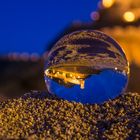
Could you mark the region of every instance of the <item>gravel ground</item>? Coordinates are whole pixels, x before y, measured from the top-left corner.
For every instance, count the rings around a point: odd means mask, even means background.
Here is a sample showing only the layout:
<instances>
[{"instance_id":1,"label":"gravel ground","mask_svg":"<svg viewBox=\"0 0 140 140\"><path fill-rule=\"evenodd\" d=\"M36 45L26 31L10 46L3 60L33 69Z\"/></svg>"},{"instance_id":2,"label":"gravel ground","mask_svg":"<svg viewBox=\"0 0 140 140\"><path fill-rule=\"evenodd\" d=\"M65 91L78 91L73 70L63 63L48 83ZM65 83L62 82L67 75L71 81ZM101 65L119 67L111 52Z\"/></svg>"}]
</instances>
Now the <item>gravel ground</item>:
<instances>
[{"instance_id":1,"label":"gravel ground","mask_svg":"<svg viewBox=\"0 0 140 140\"><path fill-rule=\"evenodd\" d=\"M84 105L80 103L70 102L58 99L54 96L50 95L46 93L34 91L23 96L19 98L5 100L0 102L0 139L27 139L31 140L40 139L44 140L45 139L49 140L54 139L54 140L58 139L62 140L63 139L75 139L73 140L79 139L83 140L90 139L88 140L98 139L107 140L105 139L114 140L134 139L139 140L140 138L140 94L136 93L126 93L113 100L111 100L100 105L96 104L90 105Z\"/></svg>"}]
</instances>

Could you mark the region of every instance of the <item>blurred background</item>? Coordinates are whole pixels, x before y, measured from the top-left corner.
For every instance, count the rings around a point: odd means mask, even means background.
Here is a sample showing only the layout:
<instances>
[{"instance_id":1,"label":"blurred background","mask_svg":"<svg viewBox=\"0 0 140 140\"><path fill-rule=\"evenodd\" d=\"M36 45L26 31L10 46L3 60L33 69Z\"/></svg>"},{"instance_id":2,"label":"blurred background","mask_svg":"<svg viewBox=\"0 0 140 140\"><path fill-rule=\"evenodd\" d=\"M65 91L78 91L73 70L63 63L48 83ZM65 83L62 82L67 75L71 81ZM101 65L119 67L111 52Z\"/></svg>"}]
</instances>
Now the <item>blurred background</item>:
<instances>
[{"instance_id":1,"label":"blurred background","mask_svg":"<svg viewBox=\"0 0 140 140\"><path fill-rule=\"evenodd\" d=\"M0 95L13 96L17 95L21 95L31 90L47 90L44 81L44 63L47 58L47 54L50 49L56 42L60 38L64 35L71 32L82 29L94 29L102 31L115 38L125 51L128 59L130 63L131 70L129 83L127 91L140 92L140 0L72 0L29 0L6 0L4 1L0 1Z\"/></svg>"}]
</instances>

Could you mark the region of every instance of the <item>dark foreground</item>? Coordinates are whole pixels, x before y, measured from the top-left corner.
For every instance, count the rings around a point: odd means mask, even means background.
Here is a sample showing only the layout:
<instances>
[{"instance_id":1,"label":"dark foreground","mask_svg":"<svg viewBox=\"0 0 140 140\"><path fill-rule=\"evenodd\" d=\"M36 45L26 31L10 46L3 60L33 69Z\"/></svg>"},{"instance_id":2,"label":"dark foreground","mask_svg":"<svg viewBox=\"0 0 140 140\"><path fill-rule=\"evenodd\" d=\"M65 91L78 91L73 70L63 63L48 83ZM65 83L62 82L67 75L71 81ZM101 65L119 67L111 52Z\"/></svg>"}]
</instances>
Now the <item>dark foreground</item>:
<instances>
[{"instance_id":1,"label":"dark foreground","mask_svg":"<svg viewBox=\"0 0 140 140\"><path fill-rule=\"evenodd\" d=\"M23 97L15 99L9 99L8 101L4 101L0 102L0 139L16 139L20 138L29 139L62 139L84 139L82 140L91 139L118 139L122 140L127 139L140 139L140 94L136 93L127 93L118 97L114 100L109 101L101 105L93 104L95 105L83 105L79 103L65 101L49 95L47 93L34 92L24 95Z\"/></svg>"}]
</instances>

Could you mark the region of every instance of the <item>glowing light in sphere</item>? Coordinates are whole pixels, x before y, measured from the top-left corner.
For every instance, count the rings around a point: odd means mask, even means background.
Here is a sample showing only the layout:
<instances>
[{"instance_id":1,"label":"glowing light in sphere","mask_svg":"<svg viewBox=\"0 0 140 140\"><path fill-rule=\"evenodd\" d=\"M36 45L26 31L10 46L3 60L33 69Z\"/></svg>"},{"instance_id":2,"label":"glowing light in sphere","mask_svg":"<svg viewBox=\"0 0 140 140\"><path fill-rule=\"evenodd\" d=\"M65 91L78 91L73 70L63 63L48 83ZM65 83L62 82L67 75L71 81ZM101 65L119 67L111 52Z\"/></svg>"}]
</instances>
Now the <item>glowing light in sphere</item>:
<instances>
[{"instance_id":1,"label":"glowing light in sphere","mask_svg":"<svg viewBox=\"0 0 140 140\"><path fill-rule=\"evenodd\" d=\"M45 81L49 92L56 95L61 98L71 101L93 104L91 103L101 103L108 100L116 97L123 92L126 88L128 80L129 69L128 62L124 53L120 46L111 38L104 33L92 30L83 30L81 31L74 32L63 37L58 41L50 51L47 59L44 74L45 72Z\"/></svg>"}]
</instances>

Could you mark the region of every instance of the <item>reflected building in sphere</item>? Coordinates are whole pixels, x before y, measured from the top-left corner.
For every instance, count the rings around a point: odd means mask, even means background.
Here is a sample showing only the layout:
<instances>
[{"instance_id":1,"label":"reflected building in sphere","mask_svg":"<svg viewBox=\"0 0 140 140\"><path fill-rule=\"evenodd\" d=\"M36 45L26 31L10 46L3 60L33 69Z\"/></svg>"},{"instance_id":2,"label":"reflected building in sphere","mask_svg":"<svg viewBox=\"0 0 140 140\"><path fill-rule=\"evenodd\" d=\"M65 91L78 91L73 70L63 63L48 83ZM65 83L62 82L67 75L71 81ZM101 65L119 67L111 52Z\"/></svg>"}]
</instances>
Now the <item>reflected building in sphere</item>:
<instances>
[{"instance_id":1,"label":"reflected building in sphere","mask_svg":"<svg viewBox=\"0 0 140 140\"><path fill-rule=\"evenodd\" d=\"M108 100L116 97L123 92L126 88L128 82L128 78L129 70L128 62L124 53L120 46L111 38L105 34L101 32L92 30L80 30L82 31L77 31L70 34L66 35L59 40L50 51L48 55L48 59L46 61L45 72L44 70L45 76L45 81L49 92L56 95L61 98L71 101L93 104L91 103L101 103Z\"/></svg>"}]
</instances>

